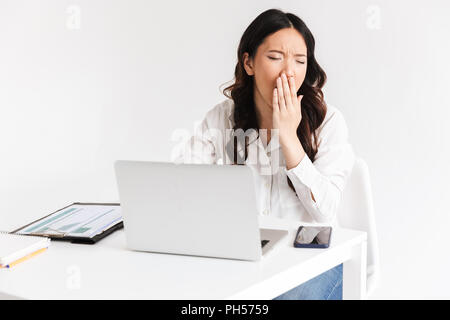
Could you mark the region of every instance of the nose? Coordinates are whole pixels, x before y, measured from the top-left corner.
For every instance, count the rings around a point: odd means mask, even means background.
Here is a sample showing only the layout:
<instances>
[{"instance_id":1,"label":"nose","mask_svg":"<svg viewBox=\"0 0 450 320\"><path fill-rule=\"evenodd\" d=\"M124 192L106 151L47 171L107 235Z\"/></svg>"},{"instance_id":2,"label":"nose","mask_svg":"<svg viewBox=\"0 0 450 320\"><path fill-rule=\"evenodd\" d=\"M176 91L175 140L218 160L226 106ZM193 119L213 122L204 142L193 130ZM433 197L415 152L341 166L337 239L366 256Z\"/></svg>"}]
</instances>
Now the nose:
<instances>
[{"instance_id":1,"label":"nose","mask_svg":"<svg viewBox=\"0 0 450 320\"><path fill-rule=\"evenodd\" d=\"M287 78L295 76L293 71L294 67L291 62L286 62L286 63L285 67L281 70L280 77L284 72L287 77Z\"/></svg>"},{"instance_id":2,"label":"nose","mask_svg":"<svg viewBox=\"0 0 450 320\"><path fill-rule=\"evenodd\" d=\"M290 70L282 70L279 76L281 77L283 73L285 74L288 81L289 81L289 80L292 76L295 80L294 73L289 71Z\"/></svg>"}]
</instances>

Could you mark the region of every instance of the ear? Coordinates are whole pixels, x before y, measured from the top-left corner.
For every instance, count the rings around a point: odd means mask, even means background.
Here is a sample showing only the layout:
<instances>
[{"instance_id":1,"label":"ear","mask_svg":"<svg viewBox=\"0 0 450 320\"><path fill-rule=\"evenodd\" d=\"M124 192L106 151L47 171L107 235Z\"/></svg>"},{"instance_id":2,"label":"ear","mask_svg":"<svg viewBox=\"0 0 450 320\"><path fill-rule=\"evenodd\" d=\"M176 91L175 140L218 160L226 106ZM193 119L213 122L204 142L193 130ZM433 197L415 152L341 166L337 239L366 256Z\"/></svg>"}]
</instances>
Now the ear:
<instances>
[{"instance_id":1,"label":"ear","mask_svg":"<svg viewBox=\"0 0 450 320\"><path fill-rule=\"evenodd\" d=\"M245 70L249 76L253 76L254 74L253 64L253 60L250 58L248 53L246 51L243 56L243 62Z\"/></svg>"}]
</instances>

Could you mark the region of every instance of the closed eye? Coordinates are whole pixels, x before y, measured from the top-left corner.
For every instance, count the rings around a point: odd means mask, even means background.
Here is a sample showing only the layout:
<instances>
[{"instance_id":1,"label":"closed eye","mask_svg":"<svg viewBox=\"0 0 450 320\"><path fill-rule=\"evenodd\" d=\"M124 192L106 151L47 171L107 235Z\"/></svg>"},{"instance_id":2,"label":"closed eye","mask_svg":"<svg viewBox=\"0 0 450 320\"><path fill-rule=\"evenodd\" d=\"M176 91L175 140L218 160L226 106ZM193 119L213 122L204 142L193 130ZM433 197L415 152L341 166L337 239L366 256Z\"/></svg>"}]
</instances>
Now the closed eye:
<instances>
[{"instance_id":1,"label":"closed eye","mask_svg":"<svg viewBox=\"0 0 450 320\"><path fill-rule=\"evenodd\" d=\"M281 58L277 58L271 57L269 56L268 58L272 60L281 60ZM296 61L296 62L301 64L305 64L305 62L300 61Z\"/></svg>"}]
</instances>

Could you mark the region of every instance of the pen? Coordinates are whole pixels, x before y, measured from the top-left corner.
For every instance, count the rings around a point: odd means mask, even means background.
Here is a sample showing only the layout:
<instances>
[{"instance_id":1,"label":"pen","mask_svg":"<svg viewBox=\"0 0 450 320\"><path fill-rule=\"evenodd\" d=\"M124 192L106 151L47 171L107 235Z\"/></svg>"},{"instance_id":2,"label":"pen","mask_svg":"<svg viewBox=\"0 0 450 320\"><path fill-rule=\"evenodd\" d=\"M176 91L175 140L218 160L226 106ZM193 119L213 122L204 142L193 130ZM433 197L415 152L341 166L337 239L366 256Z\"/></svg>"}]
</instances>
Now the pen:
<instances>
[{"instance_id":1,"label":"pen","mask_svg":"<svg viewBox=\"0 0 450 320\"><path fill-rule=\"evenodd\" d=\"M10 268L22 262L31 258L40 253L45 251L48 248L44 248L40 249L19 259L7 265L5 265L2 267Z\"/></svg>"}]
</instances>

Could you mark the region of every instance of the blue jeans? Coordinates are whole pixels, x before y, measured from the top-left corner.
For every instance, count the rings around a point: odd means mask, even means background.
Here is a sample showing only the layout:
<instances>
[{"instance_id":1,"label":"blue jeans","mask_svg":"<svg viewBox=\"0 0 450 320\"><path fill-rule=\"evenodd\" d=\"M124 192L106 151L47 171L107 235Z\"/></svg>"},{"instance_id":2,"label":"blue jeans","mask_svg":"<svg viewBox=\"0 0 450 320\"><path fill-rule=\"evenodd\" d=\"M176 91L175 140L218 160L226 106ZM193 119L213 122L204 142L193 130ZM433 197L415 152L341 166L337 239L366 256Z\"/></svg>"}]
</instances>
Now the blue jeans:
<instances>
[{"instance_id":1,"label":"blue jeans","mask_svg":"<svg viewBox=\"0 0 450 320\"><path fill-rule=\"evenodd\" d=\"M282 294L273 300L342 300L343 290L343 263L298 286Z\"/></svg>"}]
</instances>

